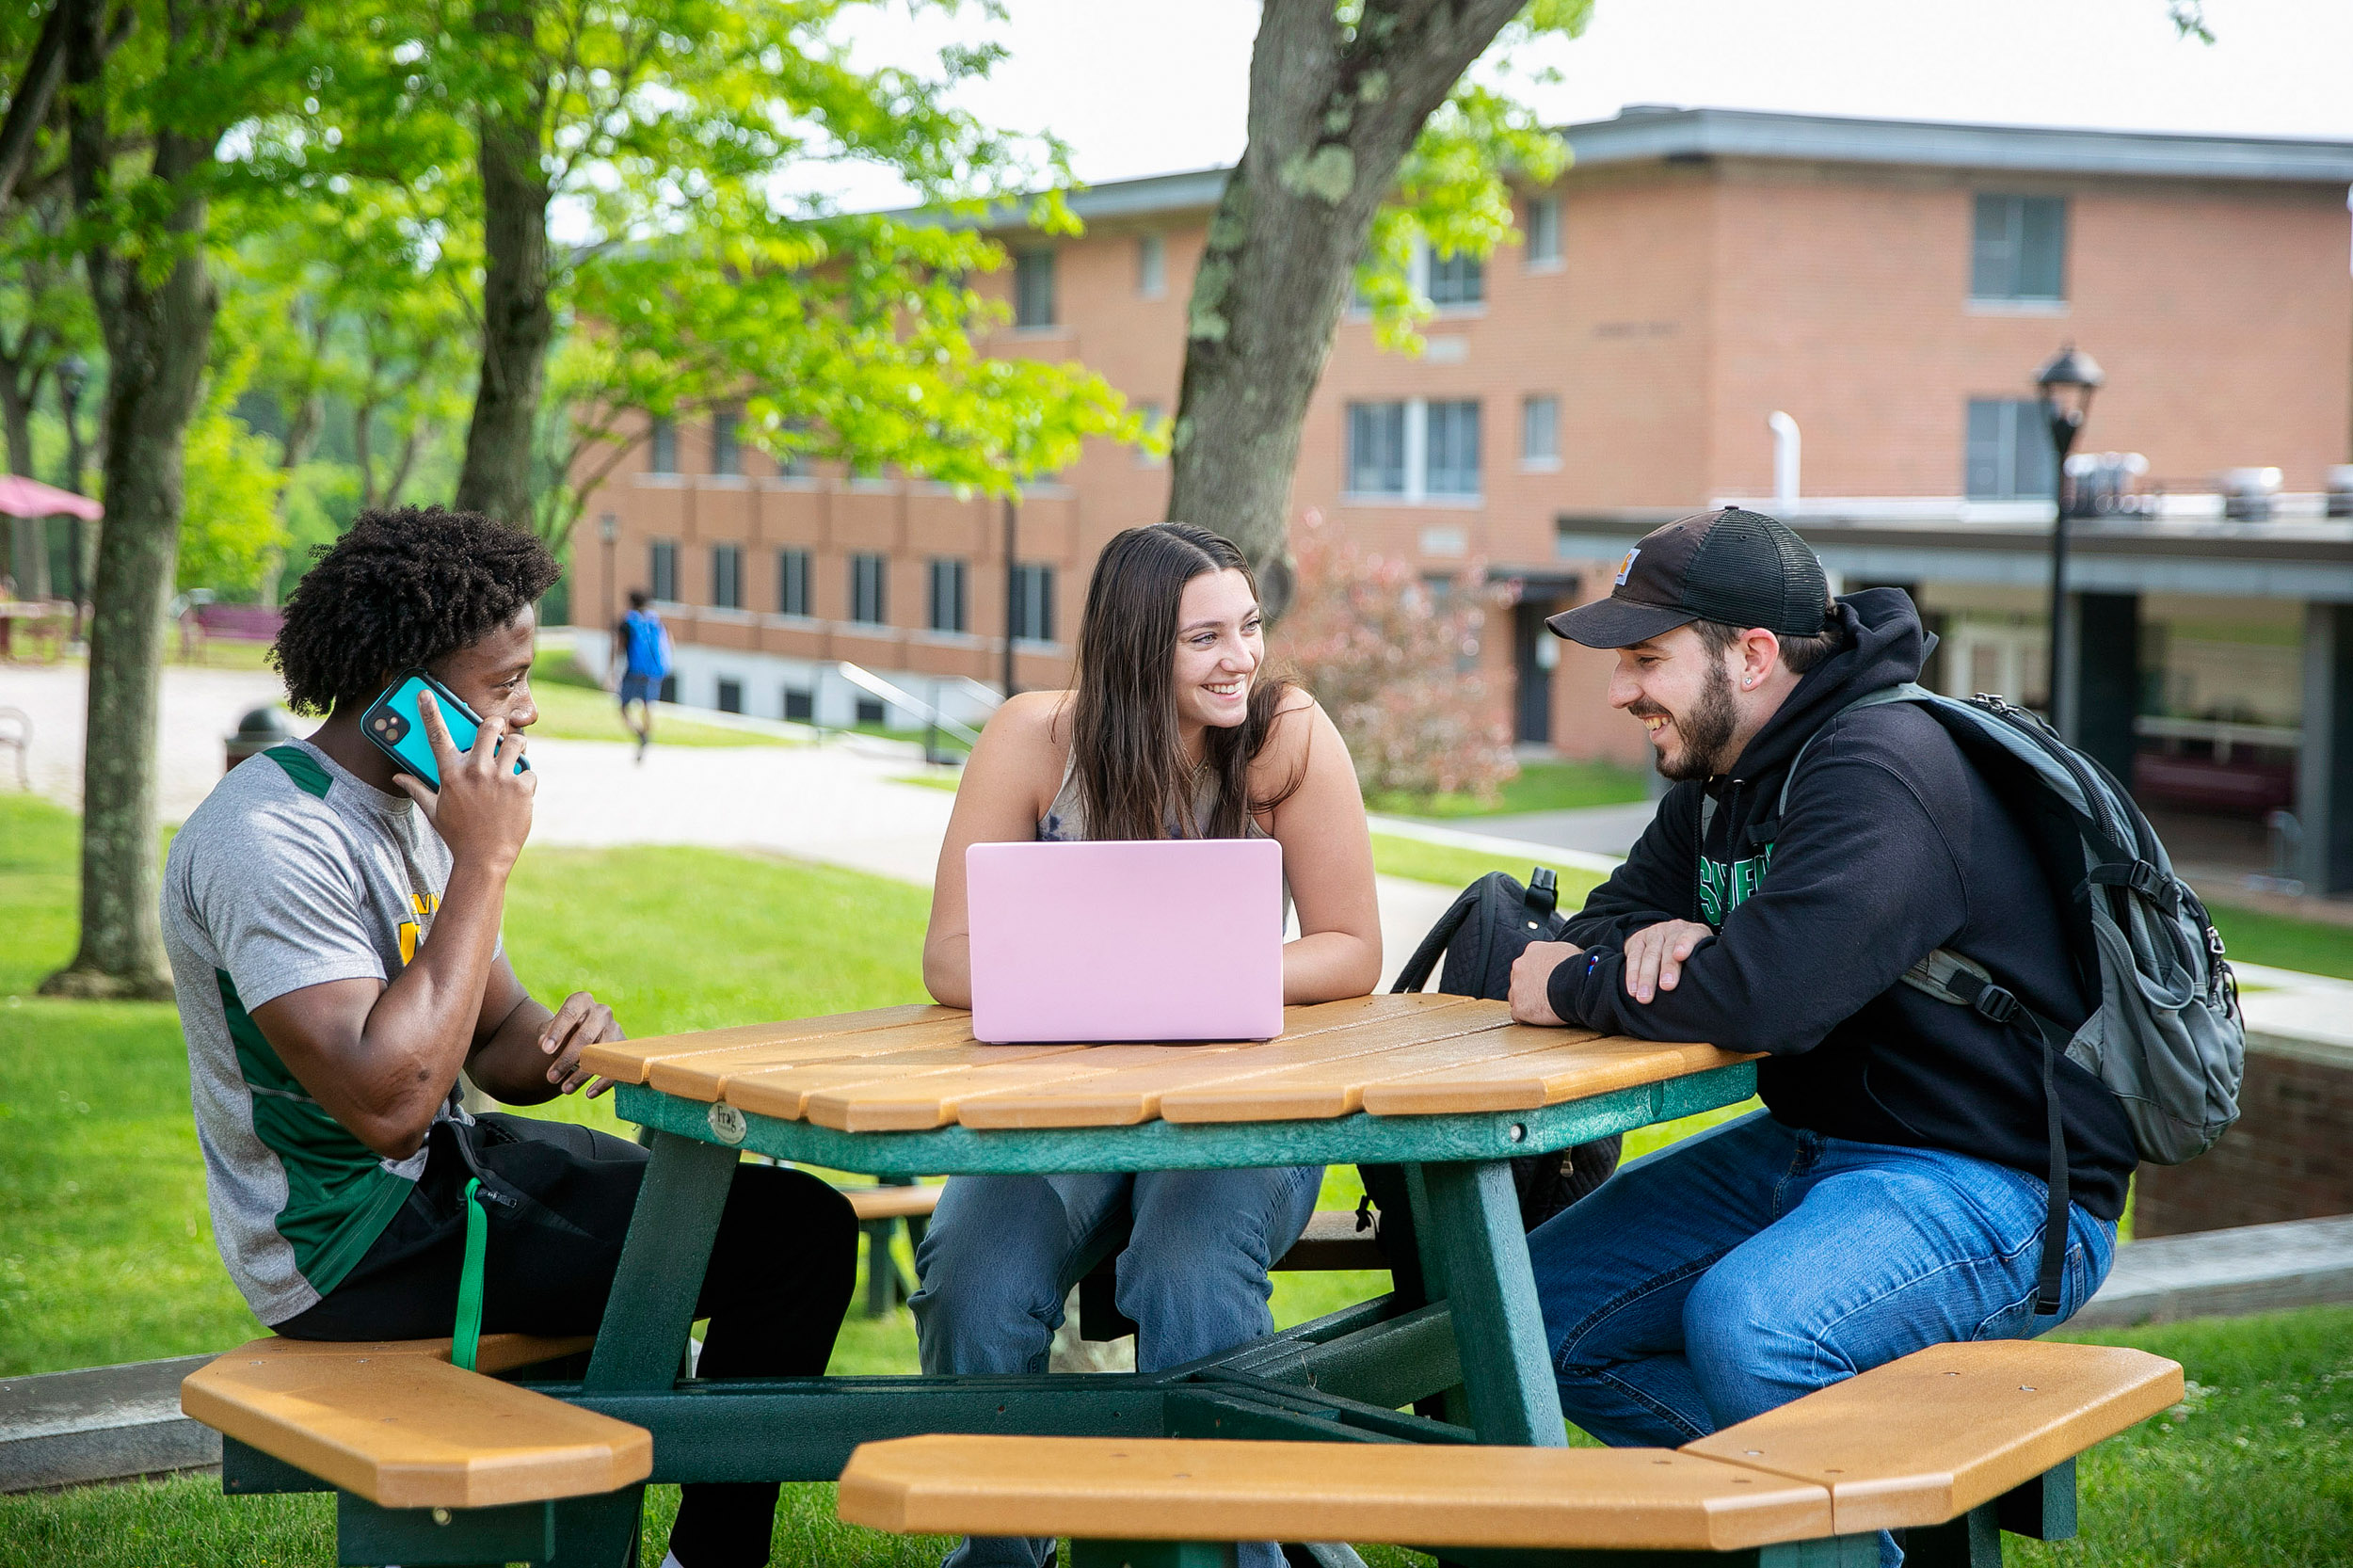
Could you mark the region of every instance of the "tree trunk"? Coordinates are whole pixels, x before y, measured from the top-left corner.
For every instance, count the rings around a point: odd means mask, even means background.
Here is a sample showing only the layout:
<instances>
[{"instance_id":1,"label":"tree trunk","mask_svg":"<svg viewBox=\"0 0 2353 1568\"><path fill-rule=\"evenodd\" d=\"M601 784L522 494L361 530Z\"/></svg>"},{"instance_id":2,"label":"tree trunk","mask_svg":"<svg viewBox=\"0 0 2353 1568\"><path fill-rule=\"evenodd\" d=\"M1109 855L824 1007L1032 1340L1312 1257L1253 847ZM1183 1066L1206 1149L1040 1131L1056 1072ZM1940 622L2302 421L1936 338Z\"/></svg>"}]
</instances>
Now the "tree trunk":
<instances>
[{"instance_id":1,"label":"tree trunk","mask_svg":"<svg viewBox=\"0 0 2353 1568\"><path fill-rule=\"evenodd\" d=\"M80 946L70 966L41 982L44 995L169 998L172 984L159 938L156 742L164 613L173 580L182 509L184 435L199 398L218 299L195 242L206 220L203 201L187 196L164 224L168 237L186 243L184 257L159 280L143 273L140 260L96 242L84 258L111 366L103 408L106 512L99 543L89 656L84 793ZM85 212L100 199L107 149L98 0L60 0L79 13L68 25L68 79L73 86L71 136L76 202ZM166 130L154 141L153 170L176 187L210 152L213 138Z\"/></svg>"},{"instance_id":2,"label":"tree trunk","mask_svg":"<svg viewBox=\"0 0 2353 1568\"><path fill-rule=\"evenodd\" d=\"M1259 576L1262 603L1272 618L1287 608L1294 589L1286 515L1305 413L1321 372L1376 213L1426 120L1519 8L1521 0L1368 0L1353 38L1342 33L1330 0L1266 0L1253 55L1246 152L1225 184L1188 307L1186 360L1174 438L1169 517L1211 528L1240 544Z\"/></svg>"},{"instance_id":3,"label":"tree trunk","mask_svg":"<svg viewBox=\"0 0 2353 1568\"><path fill-rule=\"evenodd\" d=\"M0 361L0 425L4 425L9 472L34 478L30 421L39 386L38 375L27 385L21 383L23 352L17 360ZM4 567L15 583L17 596L27 600L48 597L48 565L44 519L9 518L8 552Z\"/></svg>"},{"instance_id":4,"label":"tree trunk","mask_svg":"<svg viewBox=\"0 0 2353 1568\"><path fill-rule=\"evenodd\" d=\"M541 161L545 68L529 46L534 21L532 0L478 0L474 23L483 33L517 39L534 72L517 98L482 106L479 132L479 168L483 194L486 252L482 366L456 496L456 504L527 529L532 525L532 445L552 323L551 308L547 221L550 189Z\"/></svg>"}]
</instances>

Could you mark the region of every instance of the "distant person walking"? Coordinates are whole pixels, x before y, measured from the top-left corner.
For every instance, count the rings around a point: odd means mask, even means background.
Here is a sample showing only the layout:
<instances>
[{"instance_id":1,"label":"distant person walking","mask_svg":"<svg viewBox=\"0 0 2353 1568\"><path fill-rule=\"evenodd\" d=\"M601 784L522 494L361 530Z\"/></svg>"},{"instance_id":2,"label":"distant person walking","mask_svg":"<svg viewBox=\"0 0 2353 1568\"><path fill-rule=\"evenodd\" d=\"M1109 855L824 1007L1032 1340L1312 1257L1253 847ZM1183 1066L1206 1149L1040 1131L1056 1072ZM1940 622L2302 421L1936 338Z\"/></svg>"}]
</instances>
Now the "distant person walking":
<instances>
[{"instance_id":1,"label":"distant person walking","mask_svg":"<svg viewBox=\"0 0 2353 1568\"><path fill-rule=\"evenodd\" d=\"M670 639L662 619L648 607L649 596L643 590L632 590L629 595L631 609L615 629L615 658L608 667L618 675L614 686L618 695L622 720L637 737L636 760L642 761L652 736L652 705L670 668ZM632 704L637 707L637 718L630 717Z\"/></svg>"}]
</instances>

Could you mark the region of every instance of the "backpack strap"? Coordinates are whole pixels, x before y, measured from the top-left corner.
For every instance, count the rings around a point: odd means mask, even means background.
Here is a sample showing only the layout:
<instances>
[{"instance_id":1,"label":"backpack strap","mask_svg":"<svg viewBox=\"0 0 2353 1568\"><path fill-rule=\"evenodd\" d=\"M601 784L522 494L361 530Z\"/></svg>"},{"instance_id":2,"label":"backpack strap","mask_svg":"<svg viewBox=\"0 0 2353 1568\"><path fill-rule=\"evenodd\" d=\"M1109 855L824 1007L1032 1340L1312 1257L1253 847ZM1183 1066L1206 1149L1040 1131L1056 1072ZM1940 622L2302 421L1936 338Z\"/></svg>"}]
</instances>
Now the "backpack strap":
<instances>
[{"instance_id":1,"label":"backpack strap","mask_svg":"<svg viewBox=\"0 0 2353 1568\"><path fill-rule=\"evenodd\" d=\"M2071 1202L2068 1162L2059 1101L2056 1086L2056 1061L2072 1041L2064 1027L2025 1004L2014 993L1993 982L1989 970L1965 956L1940 946L1899 977L1906 984L1942 1001L1968 1008L1999 1026L2030 1029L2041 1048L2049 1158L2048 1208L2041 1250L2035 1311L2038 1316L2054 1316L2060 1310L2062 1272Z\"/></svg>"},{"instance_id":2,"label":"backpack strap","mask_svg":"<svg viewBox=\"0 0 2353 1568\"><path fill-rule=\"evenodd\" d=\"M1787 798L1801 765L1816 740L1841 716L1855 710L1895 702L1933 700L1936 695L1915 682L1903 682L1865 693L1848 703L1823 722L1802 744L1787 769L1775 808L1776 821L1785 814Z\"/></svg>"}]
</instances>

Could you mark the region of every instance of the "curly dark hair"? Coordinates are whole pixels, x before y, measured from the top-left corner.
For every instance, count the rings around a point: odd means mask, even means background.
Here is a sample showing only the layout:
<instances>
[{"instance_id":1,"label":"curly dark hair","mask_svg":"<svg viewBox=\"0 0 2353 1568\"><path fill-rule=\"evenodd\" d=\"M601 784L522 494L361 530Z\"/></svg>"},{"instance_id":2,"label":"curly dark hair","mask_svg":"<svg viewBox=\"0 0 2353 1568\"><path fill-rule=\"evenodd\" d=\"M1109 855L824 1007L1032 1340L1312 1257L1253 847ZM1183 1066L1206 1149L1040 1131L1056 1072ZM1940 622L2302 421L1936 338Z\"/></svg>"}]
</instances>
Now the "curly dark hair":
<instances>
[{"instance_id":1,"label":"curly dark hair","mask_svg":"<svg viewBox=\"0 0 2353 1568\"><path fill-rule=\"evenodd\" d=\"M290 706L296 714L324 714L341 703L372 701L388 673L431 663L487 635L537 600L559 578L562 569L539 538L478 513L408 506L363 511L337 543L314 549L315 563L296 586L269 659L285 680Z\"/></svg>"}]
</instances>

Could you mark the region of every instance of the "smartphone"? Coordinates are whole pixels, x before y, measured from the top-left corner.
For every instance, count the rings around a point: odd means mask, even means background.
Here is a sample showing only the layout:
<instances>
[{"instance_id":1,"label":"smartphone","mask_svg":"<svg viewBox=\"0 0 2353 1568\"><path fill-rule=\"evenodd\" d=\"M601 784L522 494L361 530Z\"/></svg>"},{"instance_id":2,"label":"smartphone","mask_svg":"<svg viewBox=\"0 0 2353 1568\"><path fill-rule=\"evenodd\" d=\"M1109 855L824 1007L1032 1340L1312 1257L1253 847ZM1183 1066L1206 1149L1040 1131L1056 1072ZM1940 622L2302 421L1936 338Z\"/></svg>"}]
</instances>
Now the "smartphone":
<instances>
[{"instance_id":1,"label":"smartphone","mask_svg":"<svg viewBox=\"0 0 2353 1568\"><path fill-rule=\"evenodd\" d=\"M440 786L440 776L417 702L420 694L429 690L435 697L453 745L461 752L471 751L480 728L480 719L470 707L420 667L408 672L372 704L361 716L362 734L403 771L437 791ZM528 769L527 760L518 757L514 771L519 774Z\"/></svg>"}]
</instances>

